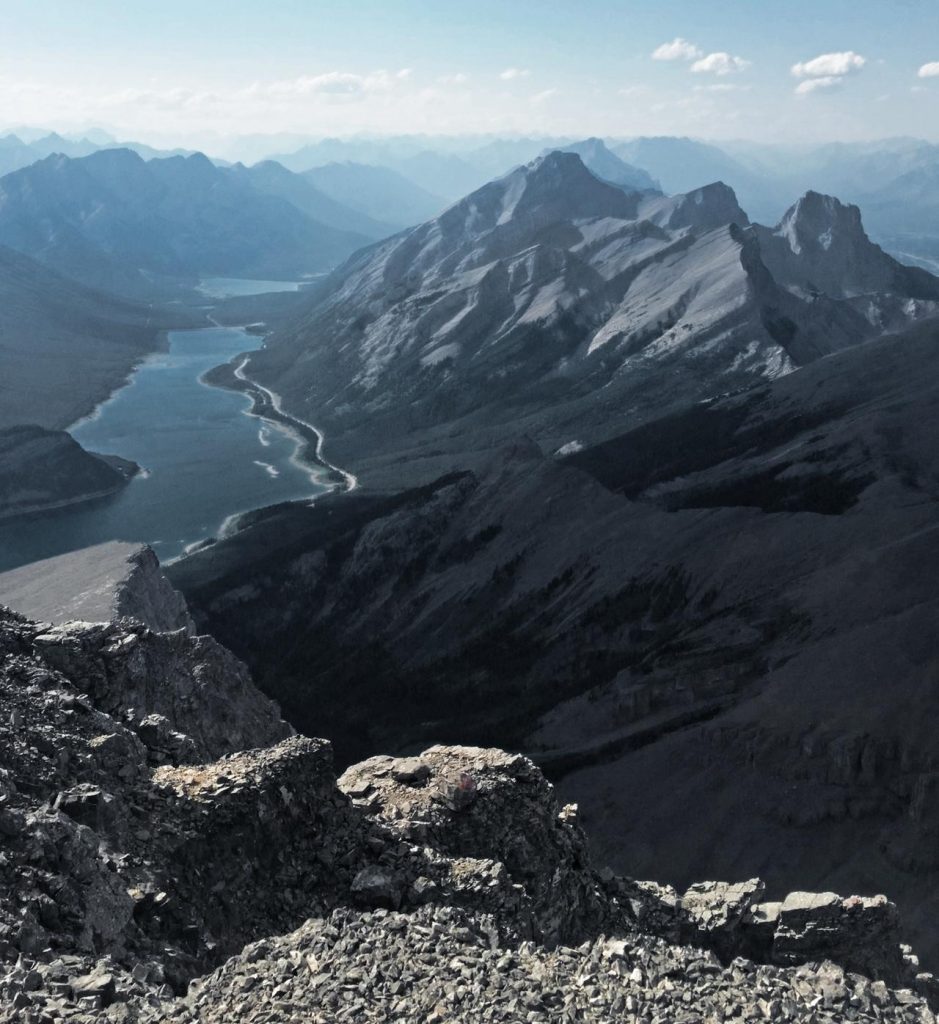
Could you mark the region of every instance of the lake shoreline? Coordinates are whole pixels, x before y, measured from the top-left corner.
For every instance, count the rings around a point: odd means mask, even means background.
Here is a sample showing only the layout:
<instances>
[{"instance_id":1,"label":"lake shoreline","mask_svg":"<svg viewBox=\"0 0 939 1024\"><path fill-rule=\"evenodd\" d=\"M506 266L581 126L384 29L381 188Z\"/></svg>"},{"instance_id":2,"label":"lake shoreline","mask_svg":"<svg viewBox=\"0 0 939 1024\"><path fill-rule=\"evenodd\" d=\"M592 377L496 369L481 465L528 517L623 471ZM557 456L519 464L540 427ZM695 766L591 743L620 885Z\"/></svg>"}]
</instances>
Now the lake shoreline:
<instances>
[{"instance_id":1,"label":"lake shoreline","mask_svg":"<svg viewBox=\"0 0 939 1024\"><path fill-rule=\"evenodd\" d=\"M169 335L171 330L167 329L157 332L154 347L137 358L127 371L122 380L114 386L100 398L92 398L92 405L88 412L84 413L67 425L61 428L70 434L76 429L99 416L103 407L112 400L123 390L132 385L134 377L147 362L154 357L169 352L170 348Z\"/></svg>"},{"instance_id":2,"label":"lake shoreline","mask_svg":"<svg viewBox=\"0 0 939 1024\"><path fill-rule=\"evenodd\" d=\"M328 462L322 455L323 435L314 427L280 410L277 406L274 394L245 375L245 368L250 358L250 353L244 353L231 361L207 371L201 379L208 385L239 392L250 398L252 402L250 414L287 428L297 436L300 446L296 454L297 459L305 466L317 466L324 470L324 478L327 482L345 490L354 490L358 485L355 477Z\"/></svg>"},{"instance_id":3,"label":"lake shoreline","mask_svg":"<svg viewBox=\"0 0 939 1024\"><path fill-rule=\"evenodd\" d=\"M240 328L208 326L168 333L162 352L142 361L136 373L76 426L70 440L88 452L111 452L146 469L114 491L102 481L90 479L70 495L23 494L26 501L5 522L0 544L0 571L111 539L151 544L163 562L172 559L213 537L239 514L286 501L309 502L344 482L317 454L317 434L305 424L282 413L258 385L236 381L232 367L217 369L222 363L236 366L262 340Z\"/></svg>"}]
</instances>

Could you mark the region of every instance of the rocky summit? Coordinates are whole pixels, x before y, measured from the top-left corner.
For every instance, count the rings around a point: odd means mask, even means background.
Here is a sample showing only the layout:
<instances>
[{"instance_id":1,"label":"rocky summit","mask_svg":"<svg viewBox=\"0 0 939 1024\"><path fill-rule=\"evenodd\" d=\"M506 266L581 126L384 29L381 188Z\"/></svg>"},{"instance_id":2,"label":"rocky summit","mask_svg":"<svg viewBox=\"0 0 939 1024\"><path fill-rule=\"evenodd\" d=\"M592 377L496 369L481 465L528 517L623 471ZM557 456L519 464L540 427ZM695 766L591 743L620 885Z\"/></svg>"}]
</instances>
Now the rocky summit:
<instances>
[{"instance_id":1,"label":"rocky summit","mask_svg":"<svg viewBox=\"0 0 939 1024\"><path fill-rule=\"evenodd\" d=\"M138 619L48 626L2 610L0 621L0 1020L25 1024L155 1022L466 1021L710 1021L739 1020L932 1022L936 983L901 940L897 910L885 898L797 892L769 903L761 880L698 883L683 892L601 870L593 863L575 805L559 806L553 788L529 758L495 749L437 745L410 757L376 756L336 776L328 741L296 736L230 653L208 637L151 630Z\"/></svg>"},{"instance_id":2,"label":"rocky summit","mask_svg":"<svg viewBox=\"0 0 939 1024\"><path fill-rule=\"evenodd\" d=\"M665 196L590 139L569 152L551 151L463 198L433 220L358 252L309 294L303 309L272 333L264 349L250 356L250 373L281 395L286 409L324 429L337 465L354 465L362 485L397 488L404 483L425 483L450 470L473 468L509 436L528 435L547 450L596 443L683 406L780 377L816 360L931 316L939 309L939 278L899 263L867 239L858 209L810 191L771 229L752 224L732 188L717 180L680 195Z\"/></svg>"}]
</instances>

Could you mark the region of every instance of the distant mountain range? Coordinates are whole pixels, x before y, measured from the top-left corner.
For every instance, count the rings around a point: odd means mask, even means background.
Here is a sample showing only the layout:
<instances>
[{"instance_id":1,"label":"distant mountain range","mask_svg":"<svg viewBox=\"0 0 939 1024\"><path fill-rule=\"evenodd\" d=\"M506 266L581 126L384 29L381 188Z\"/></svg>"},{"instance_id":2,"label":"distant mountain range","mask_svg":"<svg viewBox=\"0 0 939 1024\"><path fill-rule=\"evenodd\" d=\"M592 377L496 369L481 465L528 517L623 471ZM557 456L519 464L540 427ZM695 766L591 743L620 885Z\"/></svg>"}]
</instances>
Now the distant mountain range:
<instances>
[{"instance_id":1,"label":"distant mountain range","mask_svg":"<svg viewBox=\"0 0 939 1024\"><path fill-rule=\"evenodd\" d=\"M191 282L203 275L271 279L295 279L331 268L372 238L320 222L272 190L277 189L261 171L219 168L201 154L146 161L128 149L102 150L80 159L54 155L0 179L0 241L88 285L147 299L158 293L161 281L169 286L181 279ZM335 223L341 219L334 203L324 196L320 205ZM349 220L362 227L361 216L350 210Z\"/></svg>"},{"instance_id":2,"label":"distant mountain range","mask_svg":"<svg viewBox=\"0 0 939 1024\"><path fill-rule=\"evenodd\" d=\"M870 235L903 260L939 270L939 146L914 139L883 140L870 143L836 143L823 146L784 147L735 142L719 146L685 138L643 138L612 146L615 153L651 173L667 192L683 192L711 180L721 180L733 187L745 208L757 219L774 223L795 196L810 190L834 195L859 206Z\"/></svg>"},{"instance_id":3,"label":"distant mountain range","mask_svg":"<svg viewBox=\"0 0 939 1024\"><path fill-rule=\"evenodd\" d=\"M33 133L25 140L16 134L0 135L0 176L27 166L51 155L58 154L75 158L87 156L102 149L122 148L130 149L146 159L182 155L187 157L195 151L182 149L162 150L140 143L132 142L119 143L107 136L93 138L83 137L76 139L51 132L46 134Z\"/></svg>"},{"instance_id":4,"label":"distant mountain range","mask_svg":"<svg viewBox=\"0 0 939 1024\"><path fill-rule=\"evenodd\" d=\"M795 196L814 190L859 205L871 236L906 261L939 270L939 192L935 184L939 158L939 146L921 140L900 138L864 143L840 143L795 147L736 142L709 143L696 139L663 136L604 140L608 149L628 164L646 173L667 194L685 193L719 179L733 188L744 208L758 221L775 224ZM276 158L291 170L302 171L330 162L353 161L393 169L431 192L451 201L549 150L586 145L571 138L490 139L482 144L435 137L392 137L381 139L326 139Z\"/></svg>"},{"instance_id":5,"label":"distant mountain range","mask_svg":"<svg viewBox=\"0 0 939 1024\"><path fill-rule=\"evenodd\" d=\"M715 143L688 138L663 136L604 140L607 149L635 169L668 194L685 193L719 179L732 187L752 218L765 223L776 223L795 196L812 190L858 204L872 237L906 262L939 270L939 145L904 137L862 143L786 146L734 141ZM366 222L322 220L325 225L376 238L377 225L394 230L422 222L465 194L552 149L579 147L587 165L602 178L602 170L592 165L584 147L597 141L550 137L466 139L431 136L325 139L300 145L286 135L244 139L244 154L270 154L260 164L278 163L295 173L306 173L320 192L367 218ZM0 176L56 153L79 158L106 148L128 148L147 159L194 155L185 149L161 150L136 142L119 143L106 133L92 131L78 138L26 130L0 138ZM292 140L295 148L276 153L271 150Z\"/></svg>"},{"instance_id":6,"label":"distant mountain range","mask_svg":"<svg viewBox=\"0 0 939 1024\"><path fill-rule=\"evenodd\" d=\"M338 202L384 222L396 225L398 229L413 226L431 218L443 210L449 204L446 200L425 190L392 168L347 162L331 163L302 171L302 177L313 184L318 190Z\"/></svg>"},{"instance_id":7,"label":"distant mountain range","mask_svg":"<svg viewBox=\"0 0 939 1024\"><path fill-rule=\"evenodd\" d=\"M334 195L335 190L323 189L311 174L295 174L274 161L264 161L249 167L239 164L233 166L228 174L262 193L278 197L288 202L316 222L339 231L358 233L365 241L387 237L408 224L406 220L399 224L371 216L359 204L345 203ZM376 205L388 210L394 209L393 203ZM383 174L392 173L376 169ZM351 169L348 177L354 177Z\"/></svg>"},{"instance_id":8,"label":"distant mountain range","mask_svg":"<svg viewBox=\"0 0 939 1024\"><path fill-rule=\"evenodd\" d=\"M251 367L297 411L324 427L338 461L351 460L386 484L398 473L404 451L412 479L427 479L489 447L508 432L528 434L550 449L587 444L679 405L776 375L939 311L939 278L898 263L867 239L857 209L810 192L772 229L752 225L730 188L720 182L677 197L613 186L590 172L577 154L554 151L473 193L424 225L357 254L318 291L305 315L272 336Z\"/></svg>"}]
</instances>

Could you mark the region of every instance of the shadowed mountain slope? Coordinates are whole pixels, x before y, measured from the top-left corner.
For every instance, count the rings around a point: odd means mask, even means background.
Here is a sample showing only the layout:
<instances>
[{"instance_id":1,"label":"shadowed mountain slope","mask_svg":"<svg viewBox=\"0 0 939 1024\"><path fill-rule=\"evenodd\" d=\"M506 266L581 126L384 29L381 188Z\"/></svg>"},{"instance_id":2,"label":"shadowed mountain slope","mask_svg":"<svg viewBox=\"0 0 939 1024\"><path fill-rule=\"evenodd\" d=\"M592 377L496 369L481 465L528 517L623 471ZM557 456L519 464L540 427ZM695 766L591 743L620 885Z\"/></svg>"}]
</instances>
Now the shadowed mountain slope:
<instances>
[{"instance_id":1,"label":"shadowed mountain slope","mask_svg":"<svg viewBox=\"0 0 939 1024\"><path fill-rule=\"evenodd\" d=\"M935 592L939 441L933 409L939 397L939 333L932 323L842 352L774 381L682 410L567 458L548 458L527 442L491 459L485 470L442 478L425 488L390 496L364 494L256 513L235 536L170 568L199 622L249 660L263 689L279 699L298 728L333 734L342 760L378 750L413 751L428 739L495 742L527 750L543 763L589 820L608 861L642 874L654 867L678 884L703 856L713 875L763 874L776 893L795 883L896 893L918 942L934 957L939 809L931 795L936 771L932 710L939 682L931 624L939 610Z\"/></svg>"},{"instance_id":2,"label":"shadowed mountain slope","mask_svg":"<svg viewBox=\"0 0 939 1024\"><path fill-rule=\"evenodd\" d=\"M124 381L131 368L158 345L159 331L203 322L202 316L182 310L123 300L79 285L13 250L0 246L0 427L29 423L55 428L65 427L84 415Z\"/></svg>"}]
</instances>

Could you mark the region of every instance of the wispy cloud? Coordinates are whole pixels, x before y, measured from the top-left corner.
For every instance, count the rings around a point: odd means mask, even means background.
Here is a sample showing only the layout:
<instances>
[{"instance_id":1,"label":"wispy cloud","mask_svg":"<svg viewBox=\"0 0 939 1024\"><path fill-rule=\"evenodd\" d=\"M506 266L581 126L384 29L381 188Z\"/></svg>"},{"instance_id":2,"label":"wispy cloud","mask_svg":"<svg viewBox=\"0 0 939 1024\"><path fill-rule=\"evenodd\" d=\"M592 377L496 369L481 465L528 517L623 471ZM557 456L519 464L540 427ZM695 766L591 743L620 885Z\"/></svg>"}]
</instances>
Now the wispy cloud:
<instances>
[{"instance_id":1,"label":"wispy cloud","mask_svg":"<svg viewBox=\"0 0 939 1024\"><path fill-rule=\"evenodd\" d=\"M804 96L819 92L830 92L839 89L847 76L859 73L865 66L867 62L866 58L852 51L841 51L823 54L804 62L799 62L791 66L791 72L794 77L805 79L795 89L797 95Z\"/></svg>"},{"instance_id":2,"label":"wispy cloud","mask_svg":"<svg viewBox=\"0 0 939 1024\"><path fill-rule=\"evenodd\" d=\"M530 102L537 105L547 102L558 94L558 89L554 88L549 88L533 95L530 98Z\"/></svg>"},{"instance_id":3,"label":"wispy cloud","mask_svg":"<svg viewBox=\"0 0 939 1024\"><path fill-rule=\"evenodd\" d=\"M694 62L690 70L694 73L710 73L720 76L743 72L751 66L751 61L730 54L726 52L714 52Z\"/></svg>"},{"instance_id":4,"label":"wispy cloud","mask_svg":"<svg viewBox=\"0 0 939 1024\"><path fill-rule=\"evenodd\" d=\"M822 76L816 78L808 79L800 83L796 88L795 92L802 96L809 95L816 92L828 92L835 91L843 86L844 80L844 76Z\"/></svg>"},{"instance_id":5,"label":"wispy cloud","mask_svg":"<svg viewBox=\"0 0 939 1024\"><path fill-rule=\"evenodd\" d=\"M499 78L505 81L509 81L526 78L531 75L531 71L528 69L522 69L514 67L510 67L499 73Z\"/></svg>"},{"instance_id":6,"label":"wispy cloud","mask_svg":"<svg viewBox=\"0 0 939 1024\"><path fill-rule=\"evenodd\" d=\"M469 75L461 72L441 76L437 78L437 83L444 85L457 85L466 84L469 80Z\"/></svg>"},{"instance_id":7,"label":"wispy cloud","mask_svg":"<svg viewBox=\"0 0 939 1024\"><path fill-rule=\"evenodd\" d=\"M317 94L351 96L379 92L387 92L410 77L411 71L405 68L393 73L383 70L363 75L354 73L335 71L312 76L302 75L292 79L276 81L263 85L252 86L249 91L260 91L269 96L308 96Z\"/></svg>"},{"instance_id":8,"label":"wispy cloud","mask_svg":"<svg viewBox=\"0 0 939 1024\"><path fill-rule=\"evenodd\" d=\"M652 59L660 61L676 61L680 60L691 61L704 57L703 51L694 44L681 37L677 37L670 42L662 44L653 51L651 55Z\"/></svg>"},{"instance_id":9,"label":"wispy cloud","mask_svg":"<svg viewBox=\"0 0 939 1024\"><path fill-rule=\"evenodd\" d=\"M927 63L921 66L918 71L918 78L928 78L939 77L939 61Z\"/></svg>"}]
</instances>

